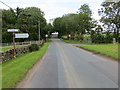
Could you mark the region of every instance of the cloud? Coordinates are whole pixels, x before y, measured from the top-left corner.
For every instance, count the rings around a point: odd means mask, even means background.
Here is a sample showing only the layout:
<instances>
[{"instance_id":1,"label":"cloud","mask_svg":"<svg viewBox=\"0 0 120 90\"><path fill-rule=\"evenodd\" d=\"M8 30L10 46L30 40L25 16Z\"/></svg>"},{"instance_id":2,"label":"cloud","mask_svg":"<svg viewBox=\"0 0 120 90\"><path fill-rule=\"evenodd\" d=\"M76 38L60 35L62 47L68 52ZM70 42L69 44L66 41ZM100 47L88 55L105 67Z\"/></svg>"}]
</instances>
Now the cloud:
<instances>
[{"instance_id":1,"label":"cloud","mask_svg":"<svg viewBox=\"0 0 120 90\"><path fill-rule=\"evenodd\" d=\"M45 16L48 22L49 20L50 19L57 17L61 17L64 13L65 14L72 12L71 9L70 9L66 7L59 7L54 4L43 4L39 6L37 6L41 8L41 10L43 10L45 14Z\"/></svg>"},{"instance_id":2,"label":"cloud","mask_svg":"<svg viewBox=\"0 0 120 90\"><path fill-rule=\"evenodd\" d=\"M18 5L21 8L30 7L34 6L35 7L39 7L43 12L44 10L45 16L45 17L49 23L49 19L55 18L56 17L60 17L64 14L71 13L76 13L76 12L80 6L84 4L84 3L88 3L90 7L94 13L93 17L94 15L97 19L98 17L98 16L97 12L100 5L102 1L105 1L103 0L96 0L98 1L94 0L4 0L4 3L8 4L11 7L15 9ZM1 2L0 4L0 8L1 8L4 9L2 8L8 9L8 7L4 5Z\"/></svg>"}]
</instances>

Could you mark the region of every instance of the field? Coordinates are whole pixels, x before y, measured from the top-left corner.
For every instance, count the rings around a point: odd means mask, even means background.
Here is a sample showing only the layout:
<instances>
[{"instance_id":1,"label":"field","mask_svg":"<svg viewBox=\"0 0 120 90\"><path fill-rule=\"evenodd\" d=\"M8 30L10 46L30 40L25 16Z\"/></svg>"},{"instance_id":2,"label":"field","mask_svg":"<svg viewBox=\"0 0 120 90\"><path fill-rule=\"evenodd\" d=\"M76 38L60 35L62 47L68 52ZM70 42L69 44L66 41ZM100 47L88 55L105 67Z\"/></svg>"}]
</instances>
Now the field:
<instances>
[{"instance_id":1,"label":"field","mask_svg":"<svg viewBox=\"0 0 120 90\"><path fill-rule=\"evenodd\" d=\"M80 45L79 47L89 50L94 52L99 53L103 55L111 57L115 59L118 59L118 53L120 50L120 48L118 51L118 44L115 45L111 44L92 44L90 45Z\"/></svg>"},{"instance_id":2,"label":"field","mask_svg":"<svg viewBox=\"0 0 120 90\"><path fill-rule=\"evenodd\" d=\"M16 59L10 60L4 63L3 62L2 69L2 87L5 88L14 88L18 82L22 79L30 68L32 68L32 67L38 60L42 58L42 57L45 53L48 48L49 44L48 42L46 43L41 47L39 51L28 53L18 57Z\"/></svg>"}]
</instances>

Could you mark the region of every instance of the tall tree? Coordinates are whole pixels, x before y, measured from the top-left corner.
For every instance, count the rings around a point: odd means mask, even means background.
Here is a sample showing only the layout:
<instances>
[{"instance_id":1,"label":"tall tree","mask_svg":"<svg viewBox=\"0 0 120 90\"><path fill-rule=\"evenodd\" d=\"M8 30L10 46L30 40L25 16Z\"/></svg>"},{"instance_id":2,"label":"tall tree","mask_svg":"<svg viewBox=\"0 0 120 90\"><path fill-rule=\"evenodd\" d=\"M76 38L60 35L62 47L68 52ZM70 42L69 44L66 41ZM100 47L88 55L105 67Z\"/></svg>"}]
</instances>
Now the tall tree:
<instances>
[{"instance_id":1,"label":"tall tree","mask_svg":"<svg viewBox=\"0 0 120 90\"><path fill-rule=\"evenodd\" d=\"M82 4L80 8L79 8L77 13L82 14L84 14L88 16L89 18L92 14L92 11L90 9L88 4L83 4L83 6Z\"/></svg>"},{"instance_id":2,"label":"tall tree","mask_svg":"<svg viewBox=\"0 0 120 90\"><path fill-rule=\"evenodd\" d=\"M83 34L87 31L89 32L91 29L92 27L93 29L94 24L93 26L94 22L92 22L92 17L91 19L92 13L91 9L90 9L88 4L82 4L84 5L80 5L82 6L78 9L79 19L76 20L79 20L79 28L81 29L78 29L82 32L80 33Z\"/></svg>"},{"instance_id":3,"label":"tall tree","mask_svg":"<svg viewBox=\"0 0 120 90\"><path fill-rule=\"evenodd\" d=\"M18 17L22 11L24 9L22 8L17 7L16 10L16 15L18 20Z\"/></svg>"},{"instance_id":4,"label":"tall tree","mask_svg":"<svg viewBox=\"0 0 120 90\"><path fill-rule=\"evenodd\" d=\"M62 15L64 16L60 18L56 18L54 22L53 23L53 24L55 28L55 30L60 31L58 32L62 34L60 35L66 35L71 34L71 35L73 39L77 36L78 36L82 35L81 36L86 33L87 30L88 32L92 29L90 28L94 28L95 27L94 23L95 21L91 18L92 12L87 4L82 5L78 10L78 13L76 14L68 14Z\"/></svg>"},{"instance_id":5,"label":"tall tree","mask_svg":"<svg viewBox=\"0 0 120 90\"><path fill-rule=\"evenodd\" d=\"M29 40L38 40L39 26L40 24L40 28L41 32L42 33L44 28L46 24L46 19L44 18L44 14L39 8L35 7L27 7L29 8L25 8L24 11L23 9L21 13L20 11L20 14L18 18L18 23L16 24L18 24L20 29L21 29L22 32L26 32L30 34L30 36ZM41 33L42 36L40 37L44 37L43 36Z\"/></svg>"},{"instance_id":6,"label":"tall tree","mask_svg":"<svg viewBox=\"0 0 120 90\"><path fill-rule=\"evenodd\" d=\"M48 34L50 37L51 33L55 32L53 30L53 25L52 27L51 23L48 23L45 27L45 34Z\"/></svg>"},{"instance_id":7,"label":"tall tree","mask_svg":"<svg viewBox=\"0 0 120 90\"><path fill-rule=\"evenodd\" d=\"M12 34L7 32L7 29L13 28L17 28L15 27L16 21L16 15L12 9L8 10L2 10L2 42L12 42Z\"/></svg>"},{"instance_id":8,"label":"tall tree","mask_svg":"<svg viewBox=\"0 0 120 90\"><path fill-rule=\"evenodd\" d=\"M18 7L17 7L16 11L11 10L13 9L6 10L2 10L2 23L3 23L2 27L3 25L2 30L2 42L12 42L12 33L8 33L7 30L8 29L15 28L19 28L20 30L20 32L27 33L29 33L30 37L27 39L15 39L18 41L33 40L38 40L39 33L38 35L39 29L39 25L40 27L41 33L41 38L45 37L44 36L43 34L45 31L44 29L46 25L46 19L44 17L44 12L42 12L39 8L35 7L30 7L23 9L22 9ZM40 21L40 25L39 24Z\"/></svg>"},{"instance_id":9,"label":"tall tree","mask_svg":"<svg viewBox=\"0 0 120 90\"><path fill-rule=\"evenodd\" d=\"M114 36L116 39L117 41L118 39L120 28L120 1L116 3L114 2L104 2L100 5L102 5L102 8L98 11L99 15L103 16L102 17L100 21L105 24L103 25L108 28L106 29L109 31L114 31Z\"/></svg>"},{"instance_id":10,"label":"tall tree","mask_svg":"<svg viewBox=\"0 0 120 90\"><path fill-rule=\"evenodd\" d=\"M59 33L58 37L61 37L62 36L64 31L62 30L61 23L62 25L61 21L62 23L62 18L59 17L57 18L53 21L54 31L58 32Z\"/></svg>"}]
</instances>

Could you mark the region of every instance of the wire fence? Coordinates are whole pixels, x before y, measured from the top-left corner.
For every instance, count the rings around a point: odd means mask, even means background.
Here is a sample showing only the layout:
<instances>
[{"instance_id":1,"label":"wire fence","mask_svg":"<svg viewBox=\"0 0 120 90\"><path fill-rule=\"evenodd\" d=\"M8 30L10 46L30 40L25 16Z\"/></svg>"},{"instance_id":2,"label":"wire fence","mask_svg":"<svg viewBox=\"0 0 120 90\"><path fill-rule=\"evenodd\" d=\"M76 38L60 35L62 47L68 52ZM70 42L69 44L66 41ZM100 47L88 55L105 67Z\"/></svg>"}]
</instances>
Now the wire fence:
<instances>
[{"instance_id":1,"label":"wire fence","mask_svg":"<svg viewBox=\"0 0 120 90\"><path fill-rule=\"evenodd\" d=\"M21 42L17 42L14 44L18 45L26 45L31 44L29 45L34 44L38 44L43 40L39 41L33 41ZM12 44L14 43L0 43L0 47L5 47L14 45Z\"/></svg>"}]
</instances>

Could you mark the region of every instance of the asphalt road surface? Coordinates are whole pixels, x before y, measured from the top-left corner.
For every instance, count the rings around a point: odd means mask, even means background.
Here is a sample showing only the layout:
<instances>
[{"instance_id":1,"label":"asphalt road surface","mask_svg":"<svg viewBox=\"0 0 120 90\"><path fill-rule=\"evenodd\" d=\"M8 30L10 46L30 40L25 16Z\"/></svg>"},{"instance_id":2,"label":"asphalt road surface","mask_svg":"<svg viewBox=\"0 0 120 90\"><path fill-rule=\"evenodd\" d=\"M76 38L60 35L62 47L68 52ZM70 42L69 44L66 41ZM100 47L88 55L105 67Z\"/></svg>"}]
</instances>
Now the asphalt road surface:
<instances>
[{"instance_id":1,"label":"asphalt road surface","mask_svg":"<svg viewBox=\"0 0 120 90\"><path fill-rule=\"evenodd\" d=\"M27 88L118 88L118 64L116 61L108 60L108 59L91 53L81 49L69 44L65 43L58 39L53 39L46 54L44 58L38 66L37 70L36 70L33 72L34 74L27 78L30 78L27 80L26 81L22 87Z\"/></svg>"}]
</instances>

